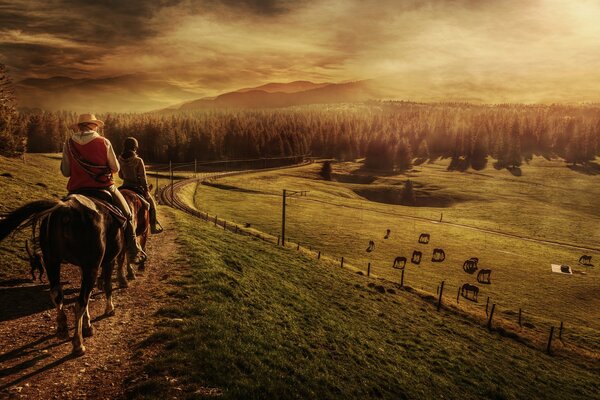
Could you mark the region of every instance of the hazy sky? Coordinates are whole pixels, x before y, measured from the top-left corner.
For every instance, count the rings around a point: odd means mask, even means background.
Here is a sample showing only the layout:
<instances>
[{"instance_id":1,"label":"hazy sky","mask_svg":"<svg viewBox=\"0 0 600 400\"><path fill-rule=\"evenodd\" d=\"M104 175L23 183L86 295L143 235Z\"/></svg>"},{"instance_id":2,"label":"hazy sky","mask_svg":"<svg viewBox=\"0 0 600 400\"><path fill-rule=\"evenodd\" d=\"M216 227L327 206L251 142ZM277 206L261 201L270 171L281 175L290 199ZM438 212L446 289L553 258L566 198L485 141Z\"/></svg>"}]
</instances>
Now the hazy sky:
<instances>
[{"instance_id":1,"label":"hazy sky","mask_svg":"<svg viewBox=\"0 0 600 400\"><path fill-rule=\"evenodd\" d=\"M397 87L404 97L434 90L450 96L470 95L479 89L487 91L480 100L495 101L494 94L522 101L600 101L600 1L524 0L443 0L419 1L301 0L289 1L235 0L215 1L154 0L148 1L0 0L0 62L7 64L14 78L63 76L76 77L103 77L144 72L202 95L211 95L232 89L275 81L309 80L316 81L341 81L382 78L390 82L390 97Z\"/></svg>"}]
</instances>

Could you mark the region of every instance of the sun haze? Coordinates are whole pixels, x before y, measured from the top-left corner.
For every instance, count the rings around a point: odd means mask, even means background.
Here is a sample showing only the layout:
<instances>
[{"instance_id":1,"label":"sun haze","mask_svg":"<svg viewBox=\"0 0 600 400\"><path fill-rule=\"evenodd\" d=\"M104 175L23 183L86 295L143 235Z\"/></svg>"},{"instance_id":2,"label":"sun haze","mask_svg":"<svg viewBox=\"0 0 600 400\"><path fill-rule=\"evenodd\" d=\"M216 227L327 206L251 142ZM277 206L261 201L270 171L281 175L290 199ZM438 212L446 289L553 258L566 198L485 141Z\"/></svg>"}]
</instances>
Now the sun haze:
<instances>
[{"instance_id":1,"label":"sun haze","mask_svg":"<svg viewBox=\"0 0 600 400\"><path fill-rule=\"evenodd\" d=\"M54 107L71 104L56 104L78 96L72 87L83 82L119 111L141 111L273 82L307 81L318 82L342 82L368 80L378 91L380 98L425 101L444 101L548 103L557 102L577 103L600 101L600 76L596 72L600 67L600 5L597 1L529 0L503 0L488 2L462 0L364 2L355 0L283 1L194 1L164 0L123 2L58 0L52 1L0 1L0 63L6 64L14 81L19 84L20 100L23 105L46 106L48 91L59 89L67 94L54 102Z\"/></svg>"}]
</instances>

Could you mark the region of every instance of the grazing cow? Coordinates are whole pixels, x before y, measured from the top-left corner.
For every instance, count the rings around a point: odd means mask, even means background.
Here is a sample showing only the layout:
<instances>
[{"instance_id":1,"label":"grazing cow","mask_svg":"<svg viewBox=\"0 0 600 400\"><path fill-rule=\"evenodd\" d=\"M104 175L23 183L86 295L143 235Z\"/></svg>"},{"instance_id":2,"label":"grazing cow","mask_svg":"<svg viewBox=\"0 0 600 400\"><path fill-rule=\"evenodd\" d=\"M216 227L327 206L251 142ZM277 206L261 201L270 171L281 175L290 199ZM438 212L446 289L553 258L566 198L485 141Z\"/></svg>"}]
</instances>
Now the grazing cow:
<instances>
[{"instance_id":1,"label":"grazing cow","mask_svg":"<svg viewBox=\"0 0 600 400\"><path fill-rule=\"evenodd\" d=\"M25 246L29 259L30 268L31 268L30 272L32 277L32 281L36 281L36 270L39 274L38 278L40 282L43 282L44 268L42 253L37 242L33 237L32 242L33 251L29 245L29 240L25 240Z\"/></svg>"},{"instance_id":2,"label":"grazing cow","mask_svg":"<svg viewBox=\"0 0 600 400\"><path fill-rule=\"evenodd\" d=\"M443 249L439 248L434 248L433 252L432 261L433 262L443 262L445 259L445 252Z\"/></svg>"},{"instance_id":3,"label":"grazing cow","mask_svg":"<svg viewBox=\"0 0 600 400\"><path fill-rule=\"evenodd\" d=\"M387 228L386 233L384 237L384 239L388 239L390 237L391 231L392 230L388 229Z\"/></svg>"},{"instance_id":4,"label":"grazing cow","mask_svg":"<svg viewBox=\"0 0 600 400\"><path fill-rule=\"evenodd\" d=\"M372 252L374 250L375 246L375 244L373 240L370 240L369 242L368 249L367 247L366 252Z\"/></svg>"},{"instance_id":5,"label":"grazing cow","mask_svg":"<svg viewBox=\"0 0 600 400\"><path fill-rule=\"evenodd\" d=\"M414 250L412 255L411 262L414 264L419 265L421 261L422 256L422 252Z\"/></svg>"},{"instance_id":6,"label":"grazing cow","mask_svg":"<svg viewBox=\"0 0 600 400\"><path fill-rule=\"evenodd\" d=\"M400 257L396 257L392 266L392 268L397 269L404 269L406 265L407 260L406 257L402 257L398 256Z\"/></svg>"},{"instance_id":7,"label":"grazing cow","mask_svg":"<svg viewBox=\"0 0 600 400\"><path fill-rule=\"evenodd\" d=\"M466 283L462 285L461 290L461 296L468 300L476 302L478 297L479 289L477 286Z\"/></svg>"},{"instance_id":8,"label":"grazing cow","mask_svg":"<svg viewBox=\"0 0 600 400\"><path fill-rule=\"evenodd\" d=\"M430 234L426 233L421 233L419 237L419 238L418 242L422 244L428 244L430 240Z\"/></svg>"},{"instance_id":9,"label":"grazing cow","mask_svg":"<svg viewBox=\"0 0 600 400\"><path fill-rule=\"evenodd\" d=\"M590 266L592 265L591 262L592 256L588 255L582 255L579 260L579 263L586 266Z\"/></svg>"},{"instance_id":10,"label":"grazing cow","mask_svg":"<svg viewBox=\"0 0 600 400\"><path fill-rule=\"evenodd\" d=\"M466 273L471 274L472 274L478 269L477 266L477 262L472 259L468 259L470 260L466 260L463 264L463 269Z\"/></svg>"},{"instance_id":11,"label":"grazing cow","mask_svg":"<svg viewBox=\"0 0 600 400\"><path fill-rule=\"evenodd\" d=\"M480 269L477 275L477 280L479 283L486 284L491 284L490 276L492 271L493 270L487 269Z\"/></svg>"}]
</instances>

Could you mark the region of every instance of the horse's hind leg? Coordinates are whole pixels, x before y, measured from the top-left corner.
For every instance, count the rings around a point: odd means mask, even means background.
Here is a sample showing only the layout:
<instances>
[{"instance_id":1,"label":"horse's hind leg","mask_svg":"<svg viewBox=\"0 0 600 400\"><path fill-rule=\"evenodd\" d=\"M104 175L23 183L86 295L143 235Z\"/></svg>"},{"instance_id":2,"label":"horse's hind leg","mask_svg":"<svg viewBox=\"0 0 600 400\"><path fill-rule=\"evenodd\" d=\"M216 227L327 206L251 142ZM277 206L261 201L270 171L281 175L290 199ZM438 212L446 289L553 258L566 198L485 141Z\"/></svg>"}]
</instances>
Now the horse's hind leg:
<instances>
[{"instance_id":1,"label":"horse's hind leg","mask_svg":"<svg viewBox=\"0 0 600 400\"><path fill-rule=\"evenodd\" d=\"M83 337L89 337L93 336L94 330L92 324L91 326L91 321L89 311L89 304L87 305L85 309L84 316L83 314L82 333Z\"/></svg>"},{"instance_id":2,"label":"horse's hind leg","mask_svg":"<svg viewBox=\"0 0 600 400\"><path fill-rule=\"evenodd\" d=\"M104 276L104 290L106 298L106 306L104 316L110 316L114 315L114 305L112 301L112 283L110 278L112 275L112 271L114 264L112 261L104 266L102 272ZM121 282L121 278L119 278L119 282Z\"/></svg>"},{"instance_id":3,"label":"horse's hind leg","mask_svg":"<svg viewBox=\"0 0 600 400\"><path fill-rule=\"evenodd\" d=\"M65 312L63 303L64 299L64 296L60 282L60 262L51 261L46 263L46 268L50 286L50 294L57 311L57 336L61 339L68 339L68 331L67 316Z\"/></svg>"},{"instance_id":4,"label":"horse's hind leg","mask_svg":"<svg viewBox=\"0 0 600 400\"><path fill-rule=\"evenodd\" d=\"M83 336L82 332L83 324L83 316L86 312L88 306L89 300L98 272L98 266L94 266L92 267L82 267L82 281L80 293L75 305L75 331L73 337L73 354L78 356L85 354L85 347L83 344Z\"/></svg>"},{"instance_id":5,"label":"horse's hind leg","mask_svg":"<svg viewBox=\"0 0 600 400\"><path fill-rule=\"evenodd\" d=\"M120 289L121 288L127 288L129 285L124 272L125 264L126 260L125 253L121 252L118 256L116 261L117 265L117 277Z\"/></svg>"}]
</instances>

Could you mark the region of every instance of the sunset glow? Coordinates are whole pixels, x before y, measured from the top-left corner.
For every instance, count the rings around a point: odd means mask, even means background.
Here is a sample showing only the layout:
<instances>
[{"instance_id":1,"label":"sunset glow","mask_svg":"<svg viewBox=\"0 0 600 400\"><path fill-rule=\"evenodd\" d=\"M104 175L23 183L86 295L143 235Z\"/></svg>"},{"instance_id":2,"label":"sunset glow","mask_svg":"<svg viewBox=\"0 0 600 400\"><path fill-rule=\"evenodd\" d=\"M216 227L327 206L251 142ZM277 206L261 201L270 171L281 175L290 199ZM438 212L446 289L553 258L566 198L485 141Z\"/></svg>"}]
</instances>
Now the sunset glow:
<instances>
[{"instance_id":1,"label":"sunset glow","mask_svg":"<svg viewBox=\"0 0 600 400\"><path fill-rule=\"evenodd\" d=\"M73 78L101 78L143 73L144 79L164 81L180 91L154 93L154 101L165 105L267 83L306 80L317 82L341 82L371 79L384 89L384 98L426 101L453 100L480 102L592 102L600 101L600 39L600 3L593 1L570 2L561 0L527 1L506 0L490 2L466 1L386 1L372 2L331 0L286 2L252 0L220 1L83 2L65 1L22 1L0 2L0 62L6 64L15 80L61 76Z\"/></svg>"}]
</instances>

